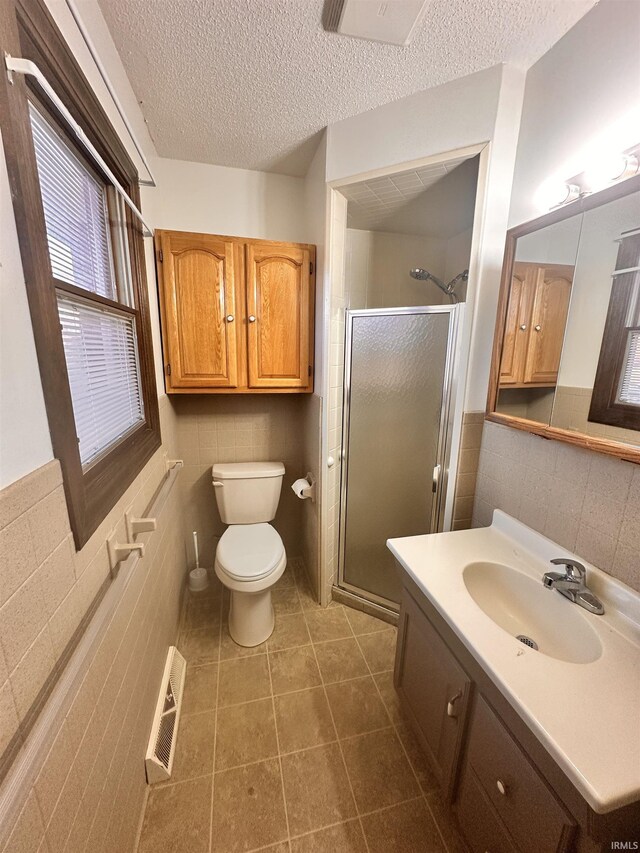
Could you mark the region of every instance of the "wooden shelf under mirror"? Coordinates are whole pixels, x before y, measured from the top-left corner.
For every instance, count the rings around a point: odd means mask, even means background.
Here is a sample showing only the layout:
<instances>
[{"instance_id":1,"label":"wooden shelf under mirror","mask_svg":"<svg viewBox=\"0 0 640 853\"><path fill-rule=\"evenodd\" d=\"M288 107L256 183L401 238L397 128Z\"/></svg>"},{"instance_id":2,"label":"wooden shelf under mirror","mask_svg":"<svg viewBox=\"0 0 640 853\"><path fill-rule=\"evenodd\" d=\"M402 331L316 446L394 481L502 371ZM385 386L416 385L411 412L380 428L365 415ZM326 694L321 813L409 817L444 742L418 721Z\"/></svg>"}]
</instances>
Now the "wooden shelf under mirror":
<instances>
[{"instance_id":1,"label":"wooden shelf under mirror","mask_svg":"<svg viewBox=\"0 0 640 853\"><path fill-rule=\"evenodd\" d=\"M493 352L486 419L545 437L640 463L640 174L509 230L507 234Z\"/></svg>"}]
</instances>

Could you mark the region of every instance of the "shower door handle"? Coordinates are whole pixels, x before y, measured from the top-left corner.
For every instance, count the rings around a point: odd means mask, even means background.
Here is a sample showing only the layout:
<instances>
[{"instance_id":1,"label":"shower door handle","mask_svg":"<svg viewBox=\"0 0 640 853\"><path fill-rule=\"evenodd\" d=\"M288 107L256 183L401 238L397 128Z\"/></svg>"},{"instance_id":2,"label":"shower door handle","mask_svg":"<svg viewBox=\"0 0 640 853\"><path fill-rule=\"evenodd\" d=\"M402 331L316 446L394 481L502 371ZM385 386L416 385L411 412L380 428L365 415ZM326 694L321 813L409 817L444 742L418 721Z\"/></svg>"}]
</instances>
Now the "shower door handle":
<instances>
[{"instance_id":1,"label":"shower door handle","mask_svg":"<svg viewBox=\"0 0 640 853\"><path fill-rule=\"evenodd\" d=\"M440 481L441 471L441 464L436 464L433 469L432 482L432 493L435 494L437 493Z\"/></svg>"}]
</instances>

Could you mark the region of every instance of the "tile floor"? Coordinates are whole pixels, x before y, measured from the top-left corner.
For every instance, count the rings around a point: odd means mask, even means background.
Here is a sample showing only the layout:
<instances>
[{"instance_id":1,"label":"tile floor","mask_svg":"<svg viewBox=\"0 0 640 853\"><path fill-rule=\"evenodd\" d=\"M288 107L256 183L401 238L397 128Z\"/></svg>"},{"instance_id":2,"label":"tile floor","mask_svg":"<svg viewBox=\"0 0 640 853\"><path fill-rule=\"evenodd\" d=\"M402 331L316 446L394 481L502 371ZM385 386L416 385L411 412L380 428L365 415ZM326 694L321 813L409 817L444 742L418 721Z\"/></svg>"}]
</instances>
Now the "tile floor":
<instances>
[{"instance_id":1,"label":"tile floor","mask_svg":"<svg viewBox=\"0 0 640 853\"><path fill-rule=\"evenodd\" d=\"M293 559L273 592L277 628L266 644L250 650L235 645L228 635L224 617L229 603L220 586L187 598L179 644L188 666L172 779L150 789L137 853L230 853L256 851L282 853L458 853L465 848L444 811L432 777L401 714L392 682L396 629L364 613L335 604L322 610L311 598L299 563Z\"/></svg>"}]
</instances>

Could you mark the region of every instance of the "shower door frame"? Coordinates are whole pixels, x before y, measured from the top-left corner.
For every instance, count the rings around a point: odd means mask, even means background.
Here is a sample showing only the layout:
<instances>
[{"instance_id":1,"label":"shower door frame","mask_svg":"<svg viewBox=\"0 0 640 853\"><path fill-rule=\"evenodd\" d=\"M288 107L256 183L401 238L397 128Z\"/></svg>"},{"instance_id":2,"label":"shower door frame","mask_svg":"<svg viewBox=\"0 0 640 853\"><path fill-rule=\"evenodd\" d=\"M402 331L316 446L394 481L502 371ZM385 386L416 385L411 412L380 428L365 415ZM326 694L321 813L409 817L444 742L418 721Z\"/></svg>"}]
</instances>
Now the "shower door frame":
<instances>
[{"instance_id":1,"label":"shower door frame","mask_svg":"<svg viewBox=\"0 0 640 853\"><path fill-rule=\"evenodd\" d=\"M430 524L432 532L438 532L442 522L448 478L448 467L453 419L453 404L454 367L460 312L460 303L439 305L374 309L346 309L345 315L342 440L340 483L340 513L338 563L338 587L348 594L393 614L399 613L399 604L376 594L355 586L345 580L346 514L348 483L348 471L352 350L352 319L358 317L393 316L430 314L449 314L449 323L443 380L443 388L439 431L434 472L439 465L439 474L432 479L436 487L432 507Z\"/></svg>"}]
</instances>

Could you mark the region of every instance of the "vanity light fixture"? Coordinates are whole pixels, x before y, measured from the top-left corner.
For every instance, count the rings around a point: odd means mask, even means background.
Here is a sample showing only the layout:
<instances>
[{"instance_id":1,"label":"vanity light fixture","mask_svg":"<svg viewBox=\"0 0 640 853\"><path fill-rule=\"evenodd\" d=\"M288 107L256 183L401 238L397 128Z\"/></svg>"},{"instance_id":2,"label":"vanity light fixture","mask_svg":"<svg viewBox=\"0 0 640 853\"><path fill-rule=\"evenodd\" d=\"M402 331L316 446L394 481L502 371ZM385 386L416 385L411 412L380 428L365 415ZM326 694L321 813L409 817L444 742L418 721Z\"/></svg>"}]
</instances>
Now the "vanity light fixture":
<instances>
[{"instance_id":1,"label":"vanity light fixture","mask_svg":"<svg viewBox=\"0 0 640 853\"><path fill-rule=\"evenodd\" d=\"M637 175L640 165L638 158L635 154L614 153L608 152L593 159L584 171L584 182L590 191L601 189L610 184Z\"/></svg>"},{"instance_id":2,"label":"vanity light fixture","mask_svg":"<svg viewBox=\"0 0 640 853\"><path fill-rule=\"evenodd\" d=\"M576 200L580 197L582 190L577 184L555 180L548 180L541 185L536 195L536 202L540 209L545 210L549 210L558 207Z\"/></svg>"}]
</instances>

